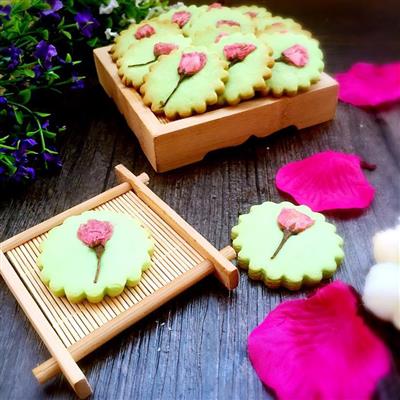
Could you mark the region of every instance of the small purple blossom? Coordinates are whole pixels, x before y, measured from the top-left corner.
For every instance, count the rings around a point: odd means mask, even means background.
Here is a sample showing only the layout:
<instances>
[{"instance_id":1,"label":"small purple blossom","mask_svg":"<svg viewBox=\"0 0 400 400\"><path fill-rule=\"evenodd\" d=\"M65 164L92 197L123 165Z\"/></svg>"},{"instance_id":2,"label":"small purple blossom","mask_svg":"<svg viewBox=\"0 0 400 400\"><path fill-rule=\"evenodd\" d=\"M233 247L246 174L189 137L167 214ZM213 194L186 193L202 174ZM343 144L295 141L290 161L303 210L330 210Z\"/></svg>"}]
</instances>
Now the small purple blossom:
<instances>
[{"instance_id":1,"label":"small purple blossom","mask_svg":"<svg viewBox=\"0 0 400 400\"><path fill-rule=\"evenodd\" d=\"M41 40L36 46L35 50L34 55L41 63L44 68L48 69L52 67L52 63L53 57L57 56L57 51L54 45L51 44L44 40ZM35 74L36 76L36 72L35 70Z\"/></svg>"},{"instance_id":2,"label":"small purple blossom","mask_svg":"<svg viewBox=\"0 0 400 400\"><path fill-rule=\"evenodd\" d=\"M42 156L44 161L47 165L47 167L51 165L51 166L55 167L60 168L62 167L62 163L61 159L58 154L53 154L46 151L42 154Z\"/></svg>"},{"instance_id":3,"label":"small purple blossom","mask_svg":"<svg viewBox=\"0 0 400 400\"><path fill-rule=\"evenodd\" d=\"M93 31L98 28L100 24L97 20L92 14L90 10L83 10L85 11L78 12L74 19L75 19L82 34L84 36L87 38L91 38L93 34Z\"/></svg>"},{"instance_id":4,"label":"small purple blossom","mask_svg":"<svg viewBox=\"0 0 400 400\"><path fill-rule=\"evenodd\" d=\"M0 17L9 20L10 18L11 7L10 5L6 5L4 6L0 5Z\"/></svg>"},{"instance_id":5,"label":"small purple blossom","mask_svg":"<svg viewBox=\"0 0 400 400\"><path fill-rule=\"evenodd\" d=\"M12 155L17 163L21 163L25 164L27 161L27 156L26 152L38 144L36 140L32 139L24 139L19 142L17 150L15 150L12 154Z\"/></svg>"},{"instance_id":6,"label":"small purple blossom","mask_svg":"<svg viewBox=\"0 0 400 400\"><path fill-rule=\"evenodd\" d=\"M2 96L0 96L0 109L2 109L6 107L8 105L8 101L6 97Z\"/></svg>"},{"instance_id":7,"label":"small purple blossom","mask_svg":"<svg viewBox=\"0 0 400 400\"><path fill-rule=\"evenodd\" d=\"M48 5L49 3L50 8L45 10L40 13L42 16L49 16L56 17L58 20L59 16L57 13L57 11L61 10L63 8L63 4L61 0L47 0Z\"/></svg>"},{"instance_id":8,"label":"small purple blossom","mask_svg":"<svg viewBox=\"0 0 400 400\"><path fill-rule=\"evenodd\" d=\"M9 59L8 62L8 70L12 71L13 70L19 65L21 60L22 50L12 44L7 48L3 51L4 56Z\"/></svg>"},{"instance_id":9,"label":"small purple blossom","mask_svg":"<svg viewBox=\"0 0 400 400\"><path fill-rule=\"evenodd\" d=\"M72 80L71 89L75 90L79 90L84 88L84 80L79 77L77 72L74 69L72 72Z\"/></svg>"}]
</instances>

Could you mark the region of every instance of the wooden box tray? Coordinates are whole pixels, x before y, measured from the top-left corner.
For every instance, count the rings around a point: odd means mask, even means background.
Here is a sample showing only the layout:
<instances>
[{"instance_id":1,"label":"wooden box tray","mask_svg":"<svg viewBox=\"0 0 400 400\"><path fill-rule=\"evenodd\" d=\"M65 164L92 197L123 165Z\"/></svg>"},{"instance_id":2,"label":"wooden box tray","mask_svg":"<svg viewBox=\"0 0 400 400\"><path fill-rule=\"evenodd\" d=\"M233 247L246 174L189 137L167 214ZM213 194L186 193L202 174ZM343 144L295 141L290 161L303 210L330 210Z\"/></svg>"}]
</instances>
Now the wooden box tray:
<instances>
[{"instance_id":1,"label":"wooden box tray","mask_svg":"<svg viewBox=\"0 0 400 400\"><path fill-rule=\"evenodd\" d=\"M32 370L39 383L43 383L62 371L66 378L80 398L85 398L92 393L91 387L76 362L87 355L119 333L208 275L214 273L221 282L230 290L238 285L238 269L229 261L235 257L235 251L229 246L220 252L216 249L147 187L148 177L145 173L137 177L120 164L116 169L119 185L1 243L0 244L0 274L48 349L52 357ZM151 267L143 274L139 284L132 288L126 288L122 294L114 298L107 297L97 305L86 302L71 305L65 297L56 298L41 281L39 269L36 265L40 242L45 239L48 231L61 223L68 217L92 209L105 209L127 214L137 218L146 227L151 230L155 243L155 248Z\"/></svg>"},{"instance_id":2,"label":"wooden box tray","mask_svg":"<svg viewBox=\"0 0 400 400\"><path fill-rule=\"evenodd\" d=\"M320 82L312 86L310 90L293 97L283 97L279 99L269 98L260 98L243 102L236 106L224 107L209 111L203 114L181 119L170 121L163 117L156 116L142 101L141 97L134 89L125 87L119 78L116 65L108 53L110 46L94 49L94 55L98 77L101 84L106 92L114 101L120 111L124 116L129 126L137 137L144 152L154 169L159 172L163 172L202 160L207 153L214 150L239 145L252 136L264 137L289 126L294 126L300 129L331 120L334 116L336 110L338 86L337 82L327 74L323 73Z\"/></svg>"}]
</instances>

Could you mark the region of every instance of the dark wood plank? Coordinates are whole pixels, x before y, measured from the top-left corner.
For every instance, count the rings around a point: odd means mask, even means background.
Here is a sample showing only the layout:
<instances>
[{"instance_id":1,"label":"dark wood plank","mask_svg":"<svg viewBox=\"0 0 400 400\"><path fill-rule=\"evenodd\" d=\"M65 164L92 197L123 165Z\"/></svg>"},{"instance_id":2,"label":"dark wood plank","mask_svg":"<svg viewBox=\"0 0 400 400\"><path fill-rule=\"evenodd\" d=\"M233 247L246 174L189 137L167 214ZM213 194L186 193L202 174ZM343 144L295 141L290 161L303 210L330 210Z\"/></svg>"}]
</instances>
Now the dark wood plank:
<instances>
[{"instance_id":1,"label":"dark wood plank","mask_svg":"<svg viewBox=\"0 0 400 400\"><path fill-rule=\"evenodd\" d=\"M151 176L151 188L215 245L220 248L229 243L230 229L236 222L238 213L248 211L251 205L267 200L282 201L273 183L277 169L285 163L328 149L357 153L366 160L378 165L377 170L366 174L376 189L376 198L371 208L357 216L329 216L345 239L345 261L335 277L351 284L358 290L362 288L367 271L372 264L371 237L378 230L394 225L400 212L399 150L400 107L394 106L377 113L340 104L335 121L298 132L288 129L263 140L250 140L240 147L211 153L203 162L164 174L155 174L140 149L136 140L110 100L96 87L72 99L61 99L59 116L65 116L69 131L63 140L64 167L59 173L37 182L19 193L0 193L0 239L5 239L115 184L112 167L121 162L138 174L144 170ZM96 398L181 399L259 399L273 397L259 381L247 358L246 343L248 334L281 300L304 296L304 292L272 291L257 282L251 282L243 272L239 287L234 293L228 293L211 276L119 336L80 363L94 388ZM324 2L309 0L298 2L272 0L267 4L272 11L289 15L299 20L319 38L326 53L328 71L337 71L347 68L354 60L367 59L383 62L399 57L399 29L400 13L396 1L367 3L329 0ZM48 354L2 281L0 285L0 399L70 399L74 398L65 380L60 376L42 387L36 384L30 370L37 363L47 358ZM396 329L369 316L368 322L386 342L392 351L394 362L399 369L400 351ZM399 374L395 371L379 385L377 397L383 399L395 399L400 390Z\"/></svg>"}]
</instances>

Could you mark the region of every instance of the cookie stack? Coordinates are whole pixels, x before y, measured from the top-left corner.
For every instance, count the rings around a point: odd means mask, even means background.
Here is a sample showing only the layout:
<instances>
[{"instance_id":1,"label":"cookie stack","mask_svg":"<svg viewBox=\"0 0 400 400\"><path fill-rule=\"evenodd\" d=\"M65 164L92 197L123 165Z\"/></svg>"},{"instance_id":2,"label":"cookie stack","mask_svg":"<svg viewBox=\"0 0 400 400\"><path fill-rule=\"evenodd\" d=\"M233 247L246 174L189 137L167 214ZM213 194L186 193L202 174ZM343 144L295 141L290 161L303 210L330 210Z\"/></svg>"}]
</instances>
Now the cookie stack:
<instances>
[{"instance_id":1,"label":"cookie stack","mask_svg":"<svg viewBox=\"0 0 400 400\"><path fill-rule=\"evenodd\" d=\"M272 96L295 95L300 91L306 90L319 79L324 67L323 55L316 40L295 21L277 16L273 16L264 8L255 6L225 7L218 3L214 3L208 6L185 6L173 7L167 12L157 17L134 24L120 33L110 51L113 60L117 63L119 75L125 85L133 87L142 94L144 103L151 107L152 111L158 114L165 114L168 119L187 117L195 113L203 113L212 105L235 105L242 101L258 96Z\"/></svg>"}]
</instances>

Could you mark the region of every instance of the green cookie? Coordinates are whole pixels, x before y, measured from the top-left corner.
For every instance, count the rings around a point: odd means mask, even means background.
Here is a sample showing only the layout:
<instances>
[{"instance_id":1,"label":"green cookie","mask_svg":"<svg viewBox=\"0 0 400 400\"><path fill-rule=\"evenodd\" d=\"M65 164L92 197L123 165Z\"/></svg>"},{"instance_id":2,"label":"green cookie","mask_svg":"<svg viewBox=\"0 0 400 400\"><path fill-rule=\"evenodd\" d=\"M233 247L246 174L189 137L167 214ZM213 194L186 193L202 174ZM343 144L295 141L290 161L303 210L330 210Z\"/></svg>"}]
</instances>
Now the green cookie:
<instances>
[{"instance_id":1,"label":"green cookie","mask_svg":"<svg viewBox=\"0 0 400 400\"><path fill-rule=\"evenodd\" d=\"M190 38L185 38L183 35L179 34L172 35L167 33L168 34L157 34L134 43L129 48L117 62L118 70L119 75L125 85L139 88L143 83L144 76L149 72L150 66L157 62L157 59L154 54L154 45L158 43L164 43L173 44L182 49L189 46L191 42Z\"/></svg>"},{"instance_id":2,"label":"green cookie","mask_svg":"<svg viewBox=\"0 0 400 400\"><path fill-rule=\"evenodd\" d=\"M269 33L278 32L283 33L287 31L295 32L299 33L303 33L309 36L311 36L309 32L303 30L302 26L291 18L285 18L278 16L270 17L263 18L258 18L256 25L256 30L259 35L265 32Z\"/></svg>"},{"instance_id":3,"label":"green cookie","mask_svg":"<svg viewBox=\"0 0 400 400\"><path fill-rule=\"evenodd\" d=\"M150 71L144 78L144 83L140 89L145 105L151 106L152 111L156 113L164 113L168 118L173 119L177 117L187 117L195 113L204 113L209 105L216 104L218 100L218 95L222 93L224 89L224 81L226 81L228 74L226 70L227 64L224 60L220 59L216 53L211 51L204 47L189 47L182 50L177 50L168 55L160 56L158 62L150 67ZM202 58L206 60L205 64L202 69L180 81L180 75L177 71L183 57L189 55L201 54Z\"/></svg>"},{"instance_id":4,"label":"green cookie","mask_svg":"<svg viewBox=\"0 0 400 400\"><path fill-rule=\"evenodd\" d=\"M323 55L316 40L299 33L287 32L289 33L264 33L258 36L260 40L273 49L273 57L276 62L272 69L272 77L266 81L267 86L267 90L264 94L272 93L275 96L281 96L285 94L292 96L297 94L299 91L309 89L312 84L318 81L324 68ZM302 48L308 54L308 59L304 66L296 66L289 63L277 60L282 59L282 53L294 47L294 46Z\"/></svg>"},{"instance_id":5,"label":"green cookie","mask_svg":"<svg viewBox=\"0 0 400 400\"><path fill-rule=\"evenodd\" d=\"M65 296L73 303L79 302L85 299L94 303L100 302L105 295L116 296L122 292L125 286L134 286L138 284L142 274L150 265L150 258L153 252L153 243L149 231L142 227L140 222L126 215L108 211L88 211L80 215L67 218L63 224L49 231L47 239L42 242L40 256L36 262L41 270L41 278L55 296ZM97 268L97 257L94 249L87 246L78 238L78 230L82 224L86 224L89 220L106 221L112 225L112 237L105 243L97 283L93 283Z\"/></svg>"},{"instance_id":6,"label":"green cookie","mask_svg":"<svg viewBox=\"0 0 400 400\"><path fill-rule=\"evenodd\" d=\"M270 202L265 203L251 207L250 212L239 217L239 223L232 230L233 247L238 254L238 265L247 270L250 278L263 281L268 287L275 288L282 286L292 290L297 290L304 284L317 284L323 279L333 275L344 256L342 247L344 242L341 237L337 235L335 226L327 222L322 214L314 212L306 206L296 206L288 202L277 203ZM283 237L283 232L278 224L278 217L281 211L285 209L293 209L304 214L314 220L313 225L289 238L275 258L271 259Z\"/></svg>"},{"instance_id":7,"label":"green cookie","mask_svg":"<svg viewBox=\"0 0 400 400\"><path fill-rule=\"evenodd\" d=\"M230 66L228 70L229 75L226 83L224 92L219 99L219 103L222 104L226 102L230 105L238 104L242 100L246 100L254 97L257 91L261 91L266 89L266 85L265 80L271 76L271 68L273 64L273 59L269 55L273 52L264 43L259 40L252 34L247 34L235 33L222 38L218 43L214 45L218 52L221 58L226 58L224 50L231 45L239 44L244 45L250 44L255 46L255 49L245 57L243 61L235 62L230 62Z\"/></svg>"},{"instance_id":8,"label":"green cookie","mask_svg":"<svg viewBox=\"0 0 400 400\"><path fill-rule=\"evenodd\" d=\"M136 42L145 39L136 39L135 34L139 31L137 30L141 28L145 25L148 25L154 29L154 34L174 34L178 35L181 33L178 26L167 21L159 21L155 20L143 21L139 24L133 24L127 29L120 32L119 36L116 37L113 45L110 50L111 58L115 61L122 57L132 44Z\"/></svg>"}]
</instances>

